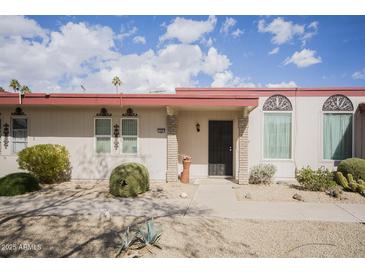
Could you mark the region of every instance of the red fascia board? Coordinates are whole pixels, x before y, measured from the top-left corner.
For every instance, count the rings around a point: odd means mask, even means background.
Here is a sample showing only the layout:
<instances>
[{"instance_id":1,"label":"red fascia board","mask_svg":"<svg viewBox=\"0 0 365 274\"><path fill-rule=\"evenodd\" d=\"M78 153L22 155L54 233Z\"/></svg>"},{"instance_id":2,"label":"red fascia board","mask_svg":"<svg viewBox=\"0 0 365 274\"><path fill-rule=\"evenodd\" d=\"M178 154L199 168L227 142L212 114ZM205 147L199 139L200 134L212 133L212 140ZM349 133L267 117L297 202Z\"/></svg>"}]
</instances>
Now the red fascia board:
<instances>
[{"instance_id":1,"label":"red fascia board","mask_svg":"<svg viewBox=\"0 0 365 274\"><path fill-rule=\"evenodd\" d=\"M237 99L230 99L222 98L224 99L208 98L198 98L194 99L188 98L166 98L146 99L126 98L122 98L122 105L154 105L159 106L157 105L170 106L238 106L236 107L243 106L258 106L258 98L245 99L241 98Z\"/></svg>"},{"instance_id":2,"label":"red fascia board","mask_svg":"<svg viewBox=\"0 0 365 274\"><path fill-rule=\"evenodd\" d=\"M275 94L279 94L284 95L290 97L301 96L306 97L311 96L318 97L329 96L340 93L349 96L365 96L365 87L327 87L325 88L176 88L176 94L183 95L189 95L193 93L205 94L213 96L217 94L221 94L224 93L228 95L236 95L238 94L247 96L262 97L267 97L271 96Z\"/></svg>"},{"instance_id":3,"label":"red fascia board","mask_svg":"<svg viewBox=\"0 0 365 274\"><path fill-rule=\"evenodd\" d=\"M256 106L258 102L258 97L268 97L275 94L281 94L290 97L300 96L309 97L326 97L340 93L349 96L365 96L365 87L330 87L326 88L176 88L176 93L170 94L116 94L92 93L86 94L54 93L50 94L42 93L36 93L26 94L21 101L25 105L155 105L171 105L175 106L192 105L197 106L201 105L214 106ZM18 93L13 93L5 92L0 94L0 105L15 105L19 104Z\"/></svg>"},{"instance_id":4,"label":"red fascia board","mask_svg":"<svg viewBox=\"0 0 365 274\"><path fill-rule=\"evenodd\" d=\"M223 95L211 96L206 94L201 96L195 94L190 96L171 94L160 95L152 94L125 94L121 95L99 94L38 94L32 93L34 94L26 94L22 99L22 104L25 105L147 105L145 106L151 105L156 106L160 105L183 106L187 105L196 106L258 106L258 99L257 97L237 95L235 96ZM6 96L0 96L0 105L15 105L19 104L19 99L16 93Z\"/></svg>"}]
</instances>

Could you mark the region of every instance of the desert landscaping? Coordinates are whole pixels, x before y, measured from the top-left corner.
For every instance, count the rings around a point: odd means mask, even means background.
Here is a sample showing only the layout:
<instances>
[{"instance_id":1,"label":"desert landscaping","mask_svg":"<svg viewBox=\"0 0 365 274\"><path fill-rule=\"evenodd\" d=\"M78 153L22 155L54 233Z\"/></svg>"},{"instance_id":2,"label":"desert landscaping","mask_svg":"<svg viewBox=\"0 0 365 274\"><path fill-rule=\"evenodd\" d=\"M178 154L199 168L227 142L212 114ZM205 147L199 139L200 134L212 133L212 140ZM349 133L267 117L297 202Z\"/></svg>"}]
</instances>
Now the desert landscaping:
<instances>
[{"instance_id":1,"label":"desert landscaping","mask_svg":"<svg viewBox=\"0 0 365 274\"><path fill-rule=\"evenodd\" d=\"M203 180L188 184L152 183L149 191L135 198L116 198L110 195L107 182L69 182L43 186L42 190L14 197L2 197L0 200L2 207L0 222L1 257L116 257L122 233L129 227L132 228L143 224L146 219L154 217L155 224L161 233L159 248L153 246L148 250L130 250L119 257L343 257L365 257L365 225L359 222L338 222L291 220L259 220L236 218L227 218L212 216L203 210L199 211L192 206L194 196L198 195L197 190L206 186L221 186L219 181ZM272 184L268 186L230 184L229 186L235 194L238 203L244 205L246 200L253 201L267 200L273 203L283 201L295 203L318 202L346 202L346 200L337 200L323 193L302 191L283 184ZM355 193L345 193L354 196L357 202L363 203L365 198ZM292 198L293 193L298 193L304 197L304 202L300 202ZM248 192L253 196L249 199L243 197ZM74 208L75 212L70 212L70 208Z\"/></svg>"}]
</instances>

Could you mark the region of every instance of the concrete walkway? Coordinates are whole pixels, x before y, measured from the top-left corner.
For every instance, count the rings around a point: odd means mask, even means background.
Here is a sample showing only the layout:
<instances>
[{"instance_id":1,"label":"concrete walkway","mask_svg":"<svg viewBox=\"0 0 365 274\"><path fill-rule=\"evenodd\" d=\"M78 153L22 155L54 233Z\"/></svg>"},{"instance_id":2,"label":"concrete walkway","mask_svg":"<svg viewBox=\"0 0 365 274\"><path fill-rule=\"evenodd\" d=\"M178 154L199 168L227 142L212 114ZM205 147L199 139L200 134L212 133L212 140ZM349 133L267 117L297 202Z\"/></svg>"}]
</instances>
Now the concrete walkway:
<instances>
[{"instance_id":1,"label":"concrete walkway","mask_svg":"<svg viewBox=\"0 0 365 274\"><path fill-rule=\"evenodd\" d=\"M286 220L330 221L331 222L365 222L365 204L337 204L333 203L281 202L266 202L244 201L237 201L233 188L234 184L226 180L218 180L214 181L202 180L186 215L194 216L198 216L194 213L198 210L203 211L205 216L229 218L248 219Z\"/></svg>"},{"instance_id":2,"label":"concrete walkway","mask_svg":"<svg viewBox=\"0 0 365 274\"><path fill-rule=\"evenodd\" d=\"M106 212L113 216L179 216L202 217L214 217L246 219L289 220L296 220L346 222L365 222L365 204L350 204L286 202L269 202L237 201L231 182L222 179L218 180L200 180L198 189L193 196L186 199L153 199L149 198L125 199L114 199L108 200L87 198L80 191L68 196L47 198L39 196L0 197L0 216L7 214L27 216L48 215L101 215Z\"/></svg>"}]
</instances>

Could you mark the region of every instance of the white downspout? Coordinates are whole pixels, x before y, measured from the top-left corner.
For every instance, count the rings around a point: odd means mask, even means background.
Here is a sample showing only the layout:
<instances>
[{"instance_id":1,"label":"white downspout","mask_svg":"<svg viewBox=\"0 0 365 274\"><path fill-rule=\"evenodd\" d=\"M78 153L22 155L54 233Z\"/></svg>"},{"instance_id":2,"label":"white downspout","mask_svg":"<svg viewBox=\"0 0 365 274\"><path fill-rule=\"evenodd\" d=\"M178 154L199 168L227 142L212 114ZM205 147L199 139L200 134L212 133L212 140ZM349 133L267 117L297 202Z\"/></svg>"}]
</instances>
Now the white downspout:
<instances>
[{"instance_id":1,"label":"white downspout","mask_svg":"<svg viewBox=\"0 0 365 274\"><path fill-rule=\"evenodd\" d=\"M21 106L22 102L22 93L19 89L18 94L19 92L19 103Z\"/></svg>"}]
</instances>

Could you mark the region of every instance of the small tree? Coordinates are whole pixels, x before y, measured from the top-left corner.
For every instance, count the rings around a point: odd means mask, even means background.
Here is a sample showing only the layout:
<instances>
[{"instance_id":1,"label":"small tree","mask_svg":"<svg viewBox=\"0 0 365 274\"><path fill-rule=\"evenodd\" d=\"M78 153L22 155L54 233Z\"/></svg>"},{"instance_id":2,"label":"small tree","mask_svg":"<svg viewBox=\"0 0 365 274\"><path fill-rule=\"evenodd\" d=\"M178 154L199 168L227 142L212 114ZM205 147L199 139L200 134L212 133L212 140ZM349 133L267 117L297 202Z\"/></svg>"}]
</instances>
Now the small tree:
<instances>
[{"instance_id":1,"label":"small tree","mask_svg":"<svg viewBox=\"0 0 365 274\"><path fill-rule=\"evenodd\" d=\"M29 87L25 85L24 84L21 88L21 92L24 94L27 93L31 93L31 91Z\"/></svg>"},{"instance_id":2,"label":"small tree","mask_svg":"<svg viewBox=\"0 0 365 274\"><path fill-rule=\"evenodd\" d=\"M19 91L21 87L21 86L18 80L14 79L13 78L10 82L9 87L12 88L14 92Z\"/></svg>"},{"instance_id":3,"label":"small tree","mask_svg":"<svg viewBox=\"0 0 365 274\"><path fill-rule=\"evenodd\" d=\"M6 91L2 88L4 87L0 87L0 92L4 92Z\"/></svg>"},{"instance_id":4,"label":"small tree","mask_svg":"<svg viewBox=\"0 0 365 274\"><path fill-rule=\"evenodd\" d=\"M112 79L112 83L116 88L116 93L118 93L118 86L121 86L122 83L119 77L117 76L116 76Z\"/></svg>"}]
</instances>

